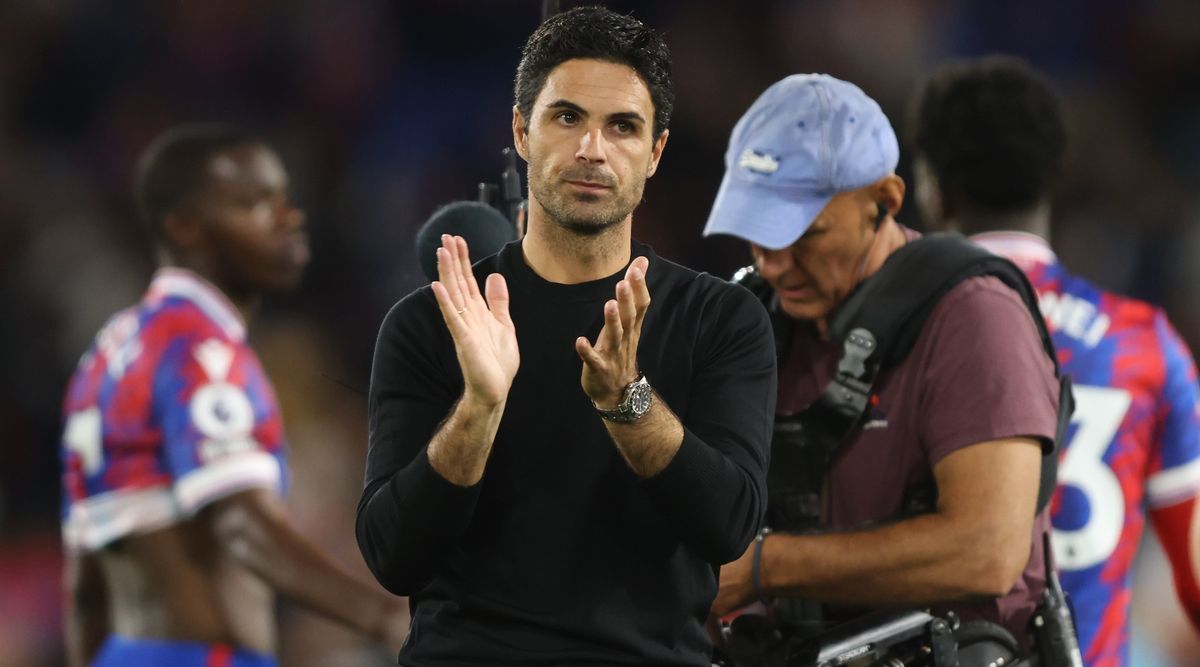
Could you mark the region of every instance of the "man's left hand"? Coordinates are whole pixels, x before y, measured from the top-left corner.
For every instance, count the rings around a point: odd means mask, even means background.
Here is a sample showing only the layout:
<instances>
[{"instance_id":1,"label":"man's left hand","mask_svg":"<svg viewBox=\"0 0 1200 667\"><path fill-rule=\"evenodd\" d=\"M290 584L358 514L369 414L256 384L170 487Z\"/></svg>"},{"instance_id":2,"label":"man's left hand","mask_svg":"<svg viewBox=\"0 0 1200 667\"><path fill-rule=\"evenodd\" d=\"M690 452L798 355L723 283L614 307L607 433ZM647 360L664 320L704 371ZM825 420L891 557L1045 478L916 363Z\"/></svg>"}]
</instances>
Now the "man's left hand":
<instances>
[{"instance_id":1,"label":"man's left hand","mask_svg":"<svg viewBox=\"0 0 1200 667\"><path fill-rule=\"evenodd\" d=\"M600 408L612 409L621 402L626 386L638 378L637 351L643 321L651 300L646 279L649 261L646 257L637 257L631 263L623 279L616 284L615 297L604 304L604 325L594 346L584 336L576 339L576 350L583 362L581 384L584 391Z\"/></svg>"}]
</instances>

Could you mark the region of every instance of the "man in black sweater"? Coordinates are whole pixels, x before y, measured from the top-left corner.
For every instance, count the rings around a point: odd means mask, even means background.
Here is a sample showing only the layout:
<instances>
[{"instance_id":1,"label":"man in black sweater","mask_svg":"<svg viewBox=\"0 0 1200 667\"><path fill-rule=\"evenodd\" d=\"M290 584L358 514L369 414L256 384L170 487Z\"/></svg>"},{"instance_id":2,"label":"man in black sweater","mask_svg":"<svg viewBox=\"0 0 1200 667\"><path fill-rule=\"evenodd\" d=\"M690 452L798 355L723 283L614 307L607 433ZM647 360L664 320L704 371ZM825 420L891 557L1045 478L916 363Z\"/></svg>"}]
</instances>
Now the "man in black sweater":
<instances>
[{"instance_id":1,"label":"man in black sweater","mask_svg":"<svg viewBox=\"0 0 1200 667\"><path fill-rule=\"evenodd\" d=\"M661 38L631 18L593 7L553 16L528 39L517 74L513 127L516 150L529 163L528 235L471 268L464 240L446 235L438 252L439 280L401 300L386 317L377 342L370 393L370 453L356 532L366 561L385 588L411 598L413 622L401 665L596 664L708 665L711 647L703 624L716 591L718 566L739 556L760 526L765 507L765 478L775 397L775 355L767 313L748 291L666 261L631 239L631 214L664 151L672 96L669 56Z\"/></svg>"}]
</instances>

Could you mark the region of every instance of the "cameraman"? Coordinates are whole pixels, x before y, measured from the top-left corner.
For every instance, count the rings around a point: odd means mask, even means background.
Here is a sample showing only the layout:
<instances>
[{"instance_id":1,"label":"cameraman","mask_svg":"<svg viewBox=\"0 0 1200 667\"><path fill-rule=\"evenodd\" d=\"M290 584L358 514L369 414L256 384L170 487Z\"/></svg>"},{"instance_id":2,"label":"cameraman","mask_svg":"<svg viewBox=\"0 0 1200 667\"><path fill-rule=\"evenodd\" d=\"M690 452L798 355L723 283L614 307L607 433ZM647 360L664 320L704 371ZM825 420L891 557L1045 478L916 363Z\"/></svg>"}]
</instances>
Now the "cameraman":
<instances>
[{"instance_id":1,"label":"cameraman","mask_svg":"<svg viewBox=\"0 0 1200 667\"><path fill-rule=\"evenodd\" d=\"M1053 447L1059 394L1053 363L1042 346L1032 316L1016 291L990 275L965 279L939 298L905 359L881 371L869 400L869 412L848 435L829 463L820 491L820 533L792 534L782 525L762 534L740 559L723 567L713 615L721 616L764 597L803 598L842 608L869 610L929 606L936 615L952 611L963 621L986 620L1006 628L1024 649L1030 648L1028 622L1046 585L1041 537L1049 527L1046 513L1037 511L1041 457ZM825 75L793 75L775 84L754 103L734 128L726 157L726 172L704 234L730 234L748 240L756 271L769 288L763 296L781 333L777 419L797 415L817 399L835 372L842 349L829 341L829 320L856 287L882 267L891 254L921 236L894 221L905 194L905 182L894 173L899 151L894 131L878 105L854 85ZM923 511L909 511L924 488L928 501Z\"/></svg>"}]
</instances>

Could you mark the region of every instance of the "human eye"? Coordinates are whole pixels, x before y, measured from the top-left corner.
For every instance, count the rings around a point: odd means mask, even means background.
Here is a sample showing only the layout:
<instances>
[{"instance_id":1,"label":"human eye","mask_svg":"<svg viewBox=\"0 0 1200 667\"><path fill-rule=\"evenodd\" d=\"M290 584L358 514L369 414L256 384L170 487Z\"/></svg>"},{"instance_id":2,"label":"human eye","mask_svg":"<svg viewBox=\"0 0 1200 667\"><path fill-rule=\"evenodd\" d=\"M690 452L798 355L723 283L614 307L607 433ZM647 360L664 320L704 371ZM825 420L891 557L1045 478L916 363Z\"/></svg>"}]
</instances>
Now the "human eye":
<instances>
[{"instance_id":1,"label":"human eye","mask_svg":"<svg viewBox=\"0 0 1200 667\"><path fill-rule=\"evenodd\" d=\"M267 217L271 214L275 207L274 199L269 197L258 197L250 208L251 214L256 217Z\"/></svg>"},{"instance_id":2,"label":"human eye","mask_svg":"<svg viewBox=\"0 0 1200 667\"><path fill-rule=\"evenodd\" d=\"M267 188L260 188L246 193L242 201L242 205L252 216L264 216L269 215L274 208L281 195L282 194Z\"/></svg>"},{"instance_id":3,"label":"human eye","mask_svg":"<svg viewBox=\"0 0 1200 667\"><path fill-rule=\"evenodd\" d=\"M628 135L636 134L638 129L637 125L633 122L626 120L618 120L613 123L613 127L619 134Z\"/></svg>"},{"instance_id":4,"label":"human eye","mask_svg":"<svg viewBox=\"0 0 1200 667\"><path fill-rule=\"evenodd\" d=\"M575 125L579 120L579 114L572 110L566 109L557 113L554 117L557 121L565 125Z\"/></svg>"}]
</instances>

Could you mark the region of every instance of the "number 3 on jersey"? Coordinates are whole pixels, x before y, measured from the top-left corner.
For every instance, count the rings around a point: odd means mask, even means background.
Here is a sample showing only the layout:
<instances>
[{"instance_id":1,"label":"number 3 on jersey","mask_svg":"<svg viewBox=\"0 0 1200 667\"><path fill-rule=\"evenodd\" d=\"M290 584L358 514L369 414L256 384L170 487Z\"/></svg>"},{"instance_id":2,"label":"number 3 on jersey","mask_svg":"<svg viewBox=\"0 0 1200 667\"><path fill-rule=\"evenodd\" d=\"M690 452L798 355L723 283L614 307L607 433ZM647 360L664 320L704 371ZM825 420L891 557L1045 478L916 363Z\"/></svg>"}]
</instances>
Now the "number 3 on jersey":
<instances>
[{"instance_id":1,"label":"number 3 on jersey","mask_svg":"<svg viewBox=\"0 0 1200 667\"><path fill-rule=\"evenodd\" d=\"M1071 420L1077 431L1070 440L1059 470L1059 493L1074 495L1074 500L1060 512L1063 516L1056 523L1071 523L1078 527L1063 529L1056 526L1053 532L1054 556L1059 567L1066 570L1080 570L1102 563L1112 554L1119 542L1124 523L1125 500L1119 479L1103 459L1131 404L1131 395L1126 390L1080 385L1073 388L1077 407Z\"/></svg>"}]
</instances>

